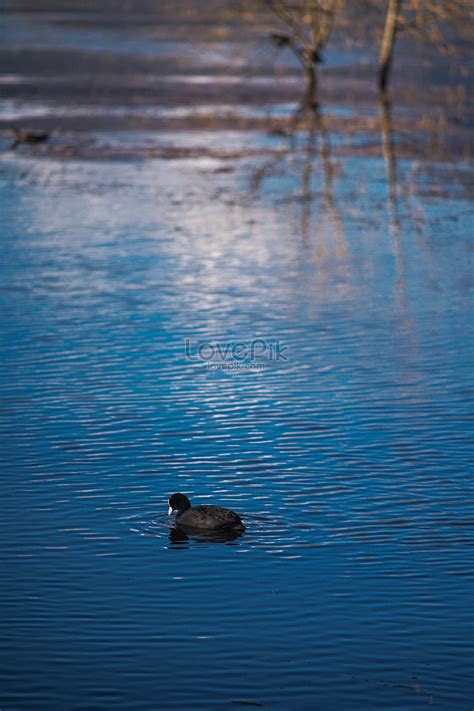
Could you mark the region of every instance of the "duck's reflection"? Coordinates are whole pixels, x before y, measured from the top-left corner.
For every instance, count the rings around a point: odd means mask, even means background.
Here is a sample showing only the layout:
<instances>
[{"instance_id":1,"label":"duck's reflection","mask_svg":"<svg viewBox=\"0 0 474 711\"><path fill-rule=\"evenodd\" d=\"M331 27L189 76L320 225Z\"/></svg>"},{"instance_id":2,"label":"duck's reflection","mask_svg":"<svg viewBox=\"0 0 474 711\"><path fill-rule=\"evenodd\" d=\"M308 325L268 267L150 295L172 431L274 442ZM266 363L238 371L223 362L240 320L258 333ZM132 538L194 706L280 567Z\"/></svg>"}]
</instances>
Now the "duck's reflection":
<instances>
[{"instance_id":1,"label":"duck's reflection","mask_svg":"<svg viewBox=\"0 0 474 711\"><path fill-rule=\"evenodd\" d=\"M184 547L188 547L189 543L192 541L199 543L226 543L234 541L240 538L243 532L231 529L224 529L213 531L194 531L190 529L185 529L174 526L169 529L169 540L170 544Z\"/></svg>"}]
</instances>

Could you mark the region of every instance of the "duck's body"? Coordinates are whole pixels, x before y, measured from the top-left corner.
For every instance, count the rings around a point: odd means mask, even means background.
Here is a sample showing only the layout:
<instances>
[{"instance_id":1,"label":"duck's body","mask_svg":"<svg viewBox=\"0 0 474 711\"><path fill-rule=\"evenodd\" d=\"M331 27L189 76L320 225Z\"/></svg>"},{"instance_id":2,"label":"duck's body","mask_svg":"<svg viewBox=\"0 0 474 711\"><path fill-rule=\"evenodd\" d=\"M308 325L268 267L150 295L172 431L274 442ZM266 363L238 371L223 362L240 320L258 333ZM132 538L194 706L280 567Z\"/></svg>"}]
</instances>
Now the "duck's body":
<instances>
[{"instance_id":1,"label":"duck's body","mask_svg":"<svg viewBox=\"0 0 474 711\"><path fill-rule=\"evenodd\" d=\"M189 500L184 494L176 493L169 500L169 515L176 510L176 524L184 529L199 531L206 531L226 529L241 530L245 530L241 519L235 512L215 505L202 505L192 508Z\"/></svg>"}]
</instances>

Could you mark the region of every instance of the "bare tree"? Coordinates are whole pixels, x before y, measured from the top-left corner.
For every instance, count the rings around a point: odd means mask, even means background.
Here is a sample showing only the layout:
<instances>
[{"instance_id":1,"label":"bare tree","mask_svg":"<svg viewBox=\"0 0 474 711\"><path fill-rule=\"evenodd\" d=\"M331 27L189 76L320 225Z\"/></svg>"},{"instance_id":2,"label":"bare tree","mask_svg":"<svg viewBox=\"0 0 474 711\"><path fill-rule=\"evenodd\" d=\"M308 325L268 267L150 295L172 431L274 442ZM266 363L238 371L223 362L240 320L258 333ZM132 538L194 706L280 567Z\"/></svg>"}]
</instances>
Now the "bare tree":
<instances>
[{"instance_id":1,"label":"bare tree","mask_svg":"<svg viewBox=\"0 0 474 711\"><path fill-rule=\"evenodd\" d=\"M305 77L305 105L316 105L318 93L317 72L317 66L322 60L322 52L330 36L337 11L342 4L342 0L275 0L267 0L267 4L279 19L285 31L272 33L272 39L278 47L289 47L302 66Z\"/></svg>"},{"instance_id":2,"label":"bare tree","mask_svg":"<svg viewBox=\"0 0 474 711\"><path fill-rule=\"evenodd\" d=\"M379 57L379 89L385 92L392 62L398 23L398 19L401 7L402 0L389 0L388 5Z\"/></svg>"},{"instance_id":3,"label":"bare tree","mask_svg":"<svg viewBox=\"0 0 474 711\"><path fill-rule=\"evenodd\" d=\"M450 28L456 27L456 33L458 37L468 36L474 17L474 5L472 0L387 0L384 29L379 56L379 70L378 79L379 89L384 92L387 88L394 54L395 42L400 31L407 31L415 34L417 41L422 40L431 42L440 50L448 53L453 50L453 43L450 37Z\"/></svg>"}]
</instances>

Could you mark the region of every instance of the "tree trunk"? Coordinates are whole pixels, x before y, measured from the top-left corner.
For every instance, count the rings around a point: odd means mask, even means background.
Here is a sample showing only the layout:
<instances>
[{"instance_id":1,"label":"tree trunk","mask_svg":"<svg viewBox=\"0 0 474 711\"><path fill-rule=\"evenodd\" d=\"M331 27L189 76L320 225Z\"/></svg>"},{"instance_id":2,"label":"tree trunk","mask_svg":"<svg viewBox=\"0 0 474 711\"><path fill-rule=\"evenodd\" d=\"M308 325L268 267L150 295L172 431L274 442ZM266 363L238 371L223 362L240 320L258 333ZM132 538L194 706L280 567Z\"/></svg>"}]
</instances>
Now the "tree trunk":
<instances>
[{"instance_id":1,"label":"tree trunk","mask_svg":"<svg viewBox=\"0 0 474 711\"><path fill-rule=\"evenodd\" d=\"M401 8L402 0L388 0L388 5L381 48L379 58L379 72L378 81L380 90L385 92L388 82L392 61L397 29L397 20Z\"/></svg>"},{"instance_id":2,"label":"tree trunk","mask_svg":"<svg viewBox=\"0 0 474 711\"><path fill-rule=\"evenodd\" d=\"M318 103L317 99L318 87L317 80L316 67L314 63L308 63L305 67L305 83L304 106L308 108L316 108Z\"/></svg>"}]
</instances>

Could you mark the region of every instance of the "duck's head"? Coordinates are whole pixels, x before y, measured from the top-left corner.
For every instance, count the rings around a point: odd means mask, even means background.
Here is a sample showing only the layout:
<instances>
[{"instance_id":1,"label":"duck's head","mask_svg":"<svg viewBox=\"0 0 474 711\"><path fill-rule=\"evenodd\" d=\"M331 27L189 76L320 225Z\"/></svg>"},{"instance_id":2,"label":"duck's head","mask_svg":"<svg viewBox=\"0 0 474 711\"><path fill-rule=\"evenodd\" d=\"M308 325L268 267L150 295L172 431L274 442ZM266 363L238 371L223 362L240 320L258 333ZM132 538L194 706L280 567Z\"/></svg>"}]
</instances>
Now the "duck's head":
<instances>
[{"instance_id":1,"label":"duck's head","mask_svg":"<svg viewBox=\"0 0 474 711\"><path fill-rule=\"evenodd\" d=\"M179 493L174 493L170 498L168 502L169 504L168 515L171 515L176 510L178 514L192 507L190 502L186 495Z\"/></svg>"}]
</instances>

